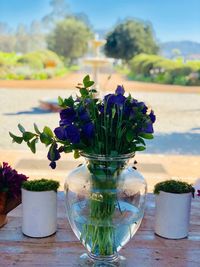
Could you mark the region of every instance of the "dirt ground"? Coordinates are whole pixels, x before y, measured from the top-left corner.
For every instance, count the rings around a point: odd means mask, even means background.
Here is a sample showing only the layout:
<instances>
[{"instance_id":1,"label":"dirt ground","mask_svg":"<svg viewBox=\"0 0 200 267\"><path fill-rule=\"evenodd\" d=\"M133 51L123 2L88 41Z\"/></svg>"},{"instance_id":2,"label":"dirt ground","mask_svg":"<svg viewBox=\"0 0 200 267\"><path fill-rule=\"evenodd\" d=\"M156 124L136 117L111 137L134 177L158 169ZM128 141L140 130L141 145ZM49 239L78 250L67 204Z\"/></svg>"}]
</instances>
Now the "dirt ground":
<instances>
[{"instance_id":1,"label":"dirt ground","mask_svg":"<svg viewBox=\"0 0 200 267\"><path fill-rule=\"evenodd\" d=\"M200 86L189 86L167 85L158 84L139 82L133 81L129 81L123 76L117 73L113 73L112 75L102 74L99 75L100 86L101 90L106 91L114 90L118 84L123 84L125 88L132 91L151 92L157 92L192 93L200 93ZM81 82L83 78L86 73L82 72L73 72L61 78L57 78L46 80L27 80L23 81L17 80L16 81L12 80L0 80L0 88L23 89L21 88L34 89L39 89L37 90L44 89L74 89L78 82Z\"/></svg>"}]
</instances>

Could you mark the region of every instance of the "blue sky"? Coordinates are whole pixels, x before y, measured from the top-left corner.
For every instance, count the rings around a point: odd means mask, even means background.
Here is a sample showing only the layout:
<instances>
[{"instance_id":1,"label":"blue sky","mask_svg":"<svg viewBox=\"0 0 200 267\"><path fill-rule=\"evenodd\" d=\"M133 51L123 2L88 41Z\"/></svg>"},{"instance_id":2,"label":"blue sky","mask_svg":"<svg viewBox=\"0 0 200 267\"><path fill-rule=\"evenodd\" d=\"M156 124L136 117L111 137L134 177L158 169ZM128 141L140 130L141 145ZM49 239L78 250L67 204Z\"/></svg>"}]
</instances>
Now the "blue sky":
<instances>
[{"instance_id":1,"label":"blue sky","mask_svg":"<svg viewBox=\"0 0 200 267\"><path fill-rule=\"evenodd\" d=\"M152 22L158 40L162 41L179 40L191 40L200 42L200 0L99 0L101 1L93 0L65 0L69 4L71 12L83 12L87 14L92 25L97 29L108 29L114 26L116 22L127 17L133 17ZM50 12L49 0L0 0L0 20L8 23L13 27L20 23L30 24L31 21L35 19L40 19L45 15Z\"/></svg>"}]
</instances>

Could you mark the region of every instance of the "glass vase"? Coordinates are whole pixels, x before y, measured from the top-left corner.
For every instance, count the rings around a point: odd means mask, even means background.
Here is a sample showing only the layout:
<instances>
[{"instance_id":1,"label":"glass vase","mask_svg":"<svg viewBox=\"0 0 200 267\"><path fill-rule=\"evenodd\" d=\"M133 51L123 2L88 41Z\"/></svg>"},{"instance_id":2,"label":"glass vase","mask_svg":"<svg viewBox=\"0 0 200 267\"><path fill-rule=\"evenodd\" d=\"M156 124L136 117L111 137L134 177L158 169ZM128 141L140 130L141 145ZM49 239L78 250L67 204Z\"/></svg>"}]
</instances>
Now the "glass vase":
<instances>
[{"instance_id":1,"label":"glass vase","mask_svg":"<svg viewBox=\"0 0 200 267\"><path fill-rule=\"evenodd\" d=\"M71 227L77 237L89 252L84 254L80 258L81 266L125 266L125 259L118 254L121 248L126 245L129 240L133 237L140 225L144 214L146 191L147 189L146 182L142 175L130 165L128 165L128 161L133 157L133 154L123 155L115 157L108 157L100 155L92 155L82 154L86 160L85 164L80 165L69 174L65 182L65 199L67 214Z\"/></svg>"}]
</instances>

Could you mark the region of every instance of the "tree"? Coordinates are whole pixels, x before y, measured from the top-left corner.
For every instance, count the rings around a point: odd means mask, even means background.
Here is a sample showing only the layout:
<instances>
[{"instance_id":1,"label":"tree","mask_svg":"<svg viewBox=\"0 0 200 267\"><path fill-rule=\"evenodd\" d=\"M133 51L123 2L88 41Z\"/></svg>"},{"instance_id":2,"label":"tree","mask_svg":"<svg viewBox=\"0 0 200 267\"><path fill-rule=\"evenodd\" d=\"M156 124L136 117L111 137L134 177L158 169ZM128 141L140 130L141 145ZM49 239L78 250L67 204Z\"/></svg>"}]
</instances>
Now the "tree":
<instances>
[{"instance_id":1,"label":"tree","mask_svg":"<svg viewBox=\"0 0 200 267\"><path fill-rule=\"evenodd\" d=\"M71 13L69 11L69 5L64 1L66 0L51 0L50 2L51 10L52 8L51 12L42 18L42 22L44 27L50 29L53 27L56 22L56 21L60 20L64 18Z\"/></svg>"},{"instance_id":2,"label":"tree","mask_svg":"<svg viewBox=\"0 0 200 267\"><path fill-rule=\"evenodd\" d=\"M64 58L69 58L71 62L75 59L76 59L84 55L84 54L87 50L88 46L88 42L92 35L91 31L90 30L85 24L83 21L80 21L74 18L70 17L63 20L57 23L55 29L50 34L47 39L48 48Z\"/></svg>"},{"instance_id":3,"label":"tree","mask_svg":"<svg viewBox=\"0 0 200 267\"><path fill-rule=\"evenodd\" d=\"M45 37L44 33L42 31L42 26L40 21L33 20L30 26L29 35L29 39L30 46L29 44L30 51L45 49L46 48Z\"/></svg>"},{"instance_id":4,"label":"tree","mask_svg":"<svg viewBox=\"0 0 200 267\"><path fill-rule=\"evenodd\" d=\"M112 57L118 59L122 59L127 61L131 59L136 55L140 53L154 54L158 52L158 47L154 39L153 32L151 25L147 23L134 20L128 20L124 22L117 25L114 30L109 33L108 34L106 39L107 41L104 48L105 53L108 57Z\"/></svg>"},{"instance_id":5,"label":"tree","mask_svg":"<svg viewBox=\"0 0 200 267\"><path fill-rule=\"evenodd\" d=\"M15 34L16 40L15 51L21 53L27 53L29 50L29 44L30 46L29 39L30 41L29 36L26 26L23 24L19 24L16 31L16 36Z\"/></svg>"}]
</instances>

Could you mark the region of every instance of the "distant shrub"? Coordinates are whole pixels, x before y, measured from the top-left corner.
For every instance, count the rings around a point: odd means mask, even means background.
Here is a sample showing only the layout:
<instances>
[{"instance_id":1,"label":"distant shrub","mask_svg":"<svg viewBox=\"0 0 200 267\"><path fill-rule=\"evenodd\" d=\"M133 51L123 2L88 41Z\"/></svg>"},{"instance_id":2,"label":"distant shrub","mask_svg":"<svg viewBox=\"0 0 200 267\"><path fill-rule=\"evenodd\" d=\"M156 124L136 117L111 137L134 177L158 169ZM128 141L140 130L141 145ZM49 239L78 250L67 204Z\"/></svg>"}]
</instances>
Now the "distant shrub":
<instances>
[{"instance_id":1,"label":"distant shrub","mask_svg":"<svg viewBox=\"0 0 200 267\"><path fill-rule=\"evenodd\" d=\"M0 67L7 66L13 66L17 64L17 61L19 57L16 53L10 53L0 52Z\"/></svg>"},{"instance_id":2,"label":"distant shrub","mask_svg":"<svg viewBox=\"0 0 200 267\"><path fill-rule=\"evenodd\" d=\"M39 50L41 51L36 51L22 55L17 55L14 53L6 53L0 52L0 79L9 80L28 80L32 79L39 80L43 80L50 79L56 76L64 76L67 72L72 71L70 67L66 68L63 62L56 53L49 50Z\"/></svg>"},{"instance_id":3,"label":"distant shrub","mask_svg":"<svg viewBox=\"0 0 200 267\"><path fill-rule=\"evenodd\" d=\"M134 57L129 63L129 67L130 71L128 75L129 78L136 80L148 82L153 82L165 84L193 85L200 85L200 62L196 61L196 62L187 61L189 62L184 63L182 57L175 60L172 60L156 55L141 54Z\"/></svg>"}]
</instances>

